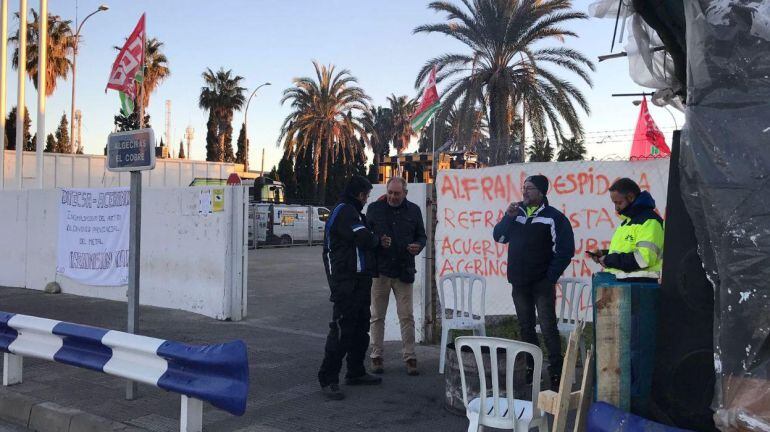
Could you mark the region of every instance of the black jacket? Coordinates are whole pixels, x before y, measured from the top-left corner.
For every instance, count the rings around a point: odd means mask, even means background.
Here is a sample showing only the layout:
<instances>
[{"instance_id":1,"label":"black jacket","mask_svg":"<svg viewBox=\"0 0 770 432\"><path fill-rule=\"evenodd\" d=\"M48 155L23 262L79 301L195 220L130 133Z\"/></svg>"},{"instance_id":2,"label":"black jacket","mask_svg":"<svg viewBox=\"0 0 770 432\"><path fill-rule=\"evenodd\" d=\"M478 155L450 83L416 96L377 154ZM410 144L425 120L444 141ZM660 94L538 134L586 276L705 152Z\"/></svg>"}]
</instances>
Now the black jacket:
<instances>
[{"instance_id":1,"label":"black jacket","mask_svg":"<svg viewBox=\"0 0 770 432\"><path fill-rule=\"evenodd\" d=\"M379 239L369 228L361 211L363 206L359 201L351 197L344 197L335 207L325 225L323 256L326 274L328 278L370 277L375 273L376 269L374 250L379 243Z\"/></svg>"},{"instance_id":2,"label":"black jacket","mask_svg":"<svg viewBox=\"0 0 770 432\"><path fill-rule=\"evenodd\" d=\"M405 199L399 207L391 207L386 200L379 200L369 205L367 212L367 220L378 238L385 234L392 238L392 243L389 248L377 247L376 252L378 274L393 278L399 278L402 282L409 283L414 282L415 268L415 257L407 250L407 246L412 243L419 243L423 249L426 244L427 238L420 208L415 204Z\"/></svg>"},{"instance_id":3,"label":"black jacket","mask_svg":"<svg viewBox=\"0 0 770 432\"><path fill-rule=\"evenodd\" d=\"M507 273L508 281L514 285L526 285L538 282L546 278L552 283L556 282L570 263L575 251L573 230L569 221L560 211L548 205L547 200L529 218L522 204L519 209L519 213L514 217L506 215L495 227L493 233L494 240L500 243L508 243L508 260Z\"/></svg>"}]
</instances>

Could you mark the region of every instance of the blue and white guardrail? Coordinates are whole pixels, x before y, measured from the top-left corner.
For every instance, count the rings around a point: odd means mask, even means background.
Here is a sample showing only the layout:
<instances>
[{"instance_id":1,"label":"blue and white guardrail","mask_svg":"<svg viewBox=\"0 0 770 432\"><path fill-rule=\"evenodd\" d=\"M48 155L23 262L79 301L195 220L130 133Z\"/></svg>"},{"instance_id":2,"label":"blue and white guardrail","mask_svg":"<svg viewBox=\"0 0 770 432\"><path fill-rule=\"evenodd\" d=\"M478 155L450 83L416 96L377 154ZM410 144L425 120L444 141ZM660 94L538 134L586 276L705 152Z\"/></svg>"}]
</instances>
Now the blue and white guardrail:
<instances>
[{"instance_id":1,"label":"blue and white guardrail","mask_svg":"<svg viewBox=\"0 0 770 432\"><path fill-rule=\"evenodd\" d=\"M248 357L245 344L239 340L223 344L207 345L190 345L117 331L18 314L0 312L0 352L4 352L3 385L20 384L22 376L22 357L30 357L48 360L88 369L147 384L183 395L182 412L202 410L202 405L185 406L185 396L210 403L214 406L235 415L241 415L245 412L249 383Z\"/></svg>"}]
</instances>

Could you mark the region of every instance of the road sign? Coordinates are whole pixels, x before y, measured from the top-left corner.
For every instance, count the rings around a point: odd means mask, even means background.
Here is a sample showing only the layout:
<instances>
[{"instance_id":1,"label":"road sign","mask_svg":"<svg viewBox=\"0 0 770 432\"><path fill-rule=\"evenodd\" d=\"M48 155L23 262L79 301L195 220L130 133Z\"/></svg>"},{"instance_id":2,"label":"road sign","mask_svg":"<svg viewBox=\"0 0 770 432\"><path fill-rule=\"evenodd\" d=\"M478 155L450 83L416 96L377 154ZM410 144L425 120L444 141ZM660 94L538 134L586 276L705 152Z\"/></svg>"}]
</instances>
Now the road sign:
<instances>
[{"instance_id":1,"label":"road sign","mask_svg":"<svg viewBox=\"0 0 770 432\"><path fill-rule=\"evenodd\" d=\"M107 169L112 172L151 170L155 168L155 139L153 130L149 128L130 131L113 133L109 135L107 146Z\"/></svg>"}]
</instances>

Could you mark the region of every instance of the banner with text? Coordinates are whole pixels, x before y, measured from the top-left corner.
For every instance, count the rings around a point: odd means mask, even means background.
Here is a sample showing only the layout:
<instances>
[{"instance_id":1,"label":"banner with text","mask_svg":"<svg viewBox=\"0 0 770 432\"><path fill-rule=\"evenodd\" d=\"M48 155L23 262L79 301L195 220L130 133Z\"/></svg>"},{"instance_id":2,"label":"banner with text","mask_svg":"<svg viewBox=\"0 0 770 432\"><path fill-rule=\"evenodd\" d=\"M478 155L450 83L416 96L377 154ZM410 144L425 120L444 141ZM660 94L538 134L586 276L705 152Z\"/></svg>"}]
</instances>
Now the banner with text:
<instances>
[{"instance_id":1,"label":"banner with text","mask_svg":"<svg viewBox=\"0 0 770 432\"><path fill-rule=\"evenodd\" d=\"M492 231L511 202L522 200L521 186L528 175L542 174L548 177L550 186L547 196L551 205L565 214L572 224L575 236L575 257L562 276L580 278L589 282L593 272L601 270L599 266L585 256L585 250L606 249L620 220L609 197L609 187L618 178L629 177L638 183L642 190L649 190L656 201L658 211L664 217L669 167L669 158L645 161L584 161L516 164L487 168L464 170L443 170L439 172L436 184L438 204L436 239L436 282L443 275L459 272L476 274L486 279L486 313L492 315L515 314L511 293L511 287L507 280L507 244L497 244L492 237ZM580 313L590 320L592 315L590 295L587 291L579 301ZM561 292L560 286L557 290L557 310L560 310Z\"/></svg>"},{"instance_id":2,"label":"banner with text","mask_svg":"<svg viewBox=\"0 0 770 432\"><path fill-rule=\"evenodd\" d=\"M108 189L62 189L59 209L57 273L84 284L99 286L118 286L127 284L128 278L130 193L128 188L110 188Z\"/></svg>"}]
</instances>

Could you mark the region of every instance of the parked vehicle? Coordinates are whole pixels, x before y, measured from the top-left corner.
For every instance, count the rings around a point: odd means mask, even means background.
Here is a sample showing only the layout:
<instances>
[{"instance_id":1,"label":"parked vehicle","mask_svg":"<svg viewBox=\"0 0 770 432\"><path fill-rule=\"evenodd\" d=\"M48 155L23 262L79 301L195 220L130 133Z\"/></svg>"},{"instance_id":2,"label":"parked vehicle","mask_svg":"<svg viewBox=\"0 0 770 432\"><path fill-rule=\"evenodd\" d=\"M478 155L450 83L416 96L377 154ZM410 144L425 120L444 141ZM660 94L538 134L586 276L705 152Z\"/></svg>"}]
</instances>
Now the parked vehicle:
<instances>
[{"instance_id":1,"label":"parked vehicle","mask_svg":"<svg viewBox=\"0 0 770 432\"><path fill-rule=\"evenodd\" d=\"M256 203L250 205L249 232L249 246L254 247L266 245L279 245L288 246L294 244L311 244L323 242L325 222L330 217L330 211L326 207L282 204Z\"/></svg>"}]
</instances>

